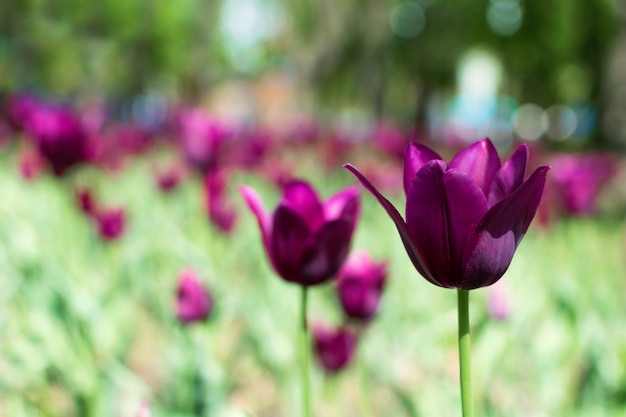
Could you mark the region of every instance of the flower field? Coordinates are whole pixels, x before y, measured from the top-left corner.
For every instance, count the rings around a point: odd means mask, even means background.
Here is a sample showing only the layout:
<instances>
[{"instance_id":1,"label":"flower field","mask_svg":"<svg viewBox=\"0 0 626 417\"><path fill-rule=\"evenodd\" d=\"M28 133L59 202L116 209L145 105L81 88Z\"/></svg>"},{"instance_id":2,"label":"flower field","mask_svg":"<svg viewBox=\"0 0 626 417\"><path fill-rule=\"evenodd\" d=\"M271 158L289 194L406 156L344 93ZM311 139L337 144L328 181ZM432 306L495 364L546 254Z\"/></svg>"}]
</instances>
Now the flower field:
<instances>
[{"instance_id":1,"label":"flower field","mask_svg":"<svg viewBox=\"0 0 626 417\"><path fill-rule=\"evenodd\" d=\"M169 152L154 148L136 157L121 170L109 174L96 166L83 166L58 179L46 173L29 180L19 175L19 153L11 146L0 153L0 366L0 416L135 416L143 400L148 402L153 416L288 417L300 415L300 393L298 361L298 287L278 279L267 259L256 222L237 190L240 185L249 184L272 206L279 198L279 189L255 171L232 171L223 191L238 217L231 231L226 234L209 221L201 176L190 174L172 191L163 193L154 180L154 164L168 159ZM621 215L577 218L553 216L548 223L533 222L504 277L494 286L473 290L470 302L475 407L481 416L622 416L626 411L626 335L624 328L626 289L626 242ZM420 277L406 255L393 224L372 196L361 190L361 215L351 246L388 263L388 274L377 315L360 331L353 359L343 370L329 375L315 362L312 371L312 401L315 416L457 416L459 406L455 292L433 286ZM194 269L212 295L213 307L206 321L183 324L176 317L177 275L186 268ZM311 182L324 198L357 181L342 167L322 171L316 154L291 149L282 158L296 162L293 175ZM98 198L126 209L124 234L112 240L103 239L76 200L75 189L88 186ZM342 316L334 282L311 288L309 311L310 322L338 326ZM400 207L405 203L400 190L386 194ZM359 157L358 153L347 153L345 163Z\"/></svg>"}]
</instances>

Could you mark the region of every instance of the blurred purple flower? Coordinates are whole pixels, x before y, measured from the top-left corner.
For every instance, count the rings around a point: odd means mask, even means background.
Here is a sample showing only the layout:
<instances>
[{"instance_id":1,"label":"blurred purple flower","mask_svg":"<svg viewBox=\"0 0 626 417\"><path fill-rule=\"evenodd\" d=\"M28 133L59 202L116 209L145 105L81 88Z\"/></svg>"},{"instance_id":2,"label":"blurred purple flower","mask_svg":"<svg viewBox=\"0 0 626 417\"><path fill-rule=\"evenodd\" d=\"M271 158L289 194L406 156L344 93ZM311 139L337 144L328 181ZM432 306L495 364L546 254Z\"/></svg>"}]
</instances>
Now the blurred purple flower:
<instances>
[{"instance_id":1,"label":"blurred purple flower","mask_svg":"<svg viewBox=\"0 0 626 417\"><path fill-rule=\"evenodd\" d=\"M87 188L82 188L75 191L76 196L76 200L82 212L88 216L95 216L97 209L96 203L91 190Z\"/></svg>"},{"instance_id":2,"label":"blurred purple flower","mask_svg":"<svg viewBox=\"0 0 626 417\"><path fill-rule=\"evenodd\" d=\"M231 149L230 153L232 154L231 158L234 165L239 166L245 169L252 169L258 167L262 162L274 145L274 135L269 129L257 126L241 131L240 141L238 141L235 149Z\"/></svg>"},{"instance_id":3,"label":"blurred purple flower","mask_svg":"<svg viewBox=\"0 0 626 417\"><path fill-rule=\"evenodd\" d=\"M293 180L284 186L282 199L272 214L268 212L256 191L246 186L241 186L240 191L247 204L257 219L268 258L278 275L287 281L306 286L321 284L332 278L338 271L348 254L351 240L360 213L359 190L355 187L349 187L330 197L326 202L322 202L311 185L303 181Z\"/></svg>"},{"instance_id":4,"label":"blurred purple flower","mask_svg":"<svg viewBox=\"0 0 626 417\"><path fill-rule=\"evenodd\" d=\"M193 269L187 268L181 272L178 278L178 284L176 298L176 312L178 320L184 324L188 324L206 320L213 308L213 300L208 290L202 283L198 275Z\"/></svg>"},{"instance_id":5,"label":"blurred purple flower","mask_svg":"<svg viewBox=\"0 0 626 417\"><path fill-rule=\"evenodd\" d=\"M227 199L226 194L226 174L222 171L209 171L205 178L205 193L207 212L212 223L221 231L225 233L231 232L236 224L237 214L234 208Z\"/></svg>"},{"instance_id":6,"label":"blurred purple flower","mask_svg":"<svg viewBox=\"0 0 626 417\"><path fill-rule=\"evenodd\" d=\"M569 214L587 216L595 213L597 206L597 200L603 185L612 179L617 171L617 165L615 157L611 155L594 153L595 154L563 154L552 157L550 161L554 171L551 175L551 184L554 188L556 196L562 203L563 207Z\"/></svg>"},{"instance_id":7,"label":"blurred purple flower","mask_svg":"<svg viewBox=\"0 0 626 417\"><path fill-rule=\"evenodd\" d=\"M64 174L71 167L89 159L89 145L87 133L76 116L67 109L50 105L39 105L34 109L30 111L26 123L26 130L32 136L39 151L51 166L55 174L59 176Z\"/></svg>"},{"instance_id":8,"label":"blurred purple flower","mask_svg":"<svg viewBox=\"0 0 626 417\"><path fill-rule=\"evenodd\" d=\"M337 290L340 302L347 317L366 322L372 319L378 309L381 296L387 277L387 264L384 262L376 262L372 260L368 253L360 251L352 253L348 258L338 273Z\"/></svg>"},{"instance_id":9,"label":"blurred purple flower","mask_svg":"<svg viewBox=\"0 0 626 417\"><path fill-rule=\"evenodd\" d=\"M104 208L96 211L93 217L97 227L100 236L103 240L108 241L114 240L121 237L125 229L126 218L125 217L125 210L122 208Z\"/></svg>"},{"instance_id":10,"label":"blurred purple flower","mask_svg":"<svg viewBox=\"0 0 626 417\"><path fill-rule=\"evenodd\" d=\"M351 362L354 355L357 343L357 335L347 328L330 329L320 324L313 325L313 351L318 362L326 372L333 374L343 369Z\"/></svg>"},{"instance_id":11,"label":"blurred purple flower","mask_svg":"<svg viewBox=\"0 0 626 417\"><path fill-rule=\"evenodd\" d=\"M110 127L107 130L108 135L113 139L117 152L123 155L134 155L139 154L147 150L152 143L152 135L147 129L135 124L123 123L119 123Z\"/></svg>"},{"instance_id":12,"label":"blurred purple flower","mask_svg":"<svg viewBox=\"0 0 626 417\"><path fill-rule=\"evenodd\" d=\"M423 145L414 142L406 149L404 167L404 186L406 197L406 222L392 204L355 168L349 164L345 165L377 199L394 222L410 259L420 274L431 283L442 287L469 290L490 285L496 282L508 268L515 251L531 222L539 204L545 183L548 166L539 167L524 181L528 152L525 145L520 146L505 164L501 165L498 154L490 140L486 138L471 145L460 152L447 165L437 153Z\"/></svg>"},{"instance_id":13,"label":"blurred purple flower","mask_svg":"<svg viewBox=\"0 0 626 417\"><path fill-rule=\"evenodd\" d=\"M35 97L28 94L21 93L14 95L7 100L7 110L8 121L11 127L15 130L25 130L31 114L39 105L39 101Z\"/></svg>"},{"instance_id":14,"label":"blurred purple flower","mask_svg":"<svg viewBox=\"0 0 626 417\"><path fill-rule=\"evenodd\" d=\"M510 308L509 303L509 297L507 289L505 285L505 281L500 280L489 288L488 299L488 310L491 317L496 320L503 321L509 317L509 312Z\"/></svg>"},{"instance_id":15,"label":"blurred purple flower","mask_svg":"<svg viewBox=\"0 0 626 417\"><path fill-rule=\"evenodd\" d=\"M314 143L315 141L319 139L321 130L318 124L313 120L301 119L295 121L288 129L285 136L285 140L288 144L298 146Z\"/></svg>"},{"instance_id":16,"label":"blurred purple flower","mask_svg":"<svg viewBox=\"0 0 626 417\"><path fill-rule=\"evenodd\" d=\"M230 127L202 111L197 109L181 111L179 115L179 125L181 145L184 153L190 164L204 172L206 172L216 167L225 141L234 136L234 130Z\"/></svg>"},{"instance_id":17,"label":"blurred purple flower","mask_svg":"<svg viewBox=\"0 0 626 417\"><path fill-rule=\"evenodd\" d=\"M374 128L372 133L374 144L378 149L387 154L401 159L408 144L407 136L406 133L401 130L390 122L379 122Z\"/></svg>"},{"instance_id":18,"label":"blurred purple flower","mask_svg":"<svg viewBox=\"0 0 626 417\"><path fill-rule=\"evenodd\" d=\"M177 165L173 165L167 169L155 172L154 176L156 183L160 190L164 192L168 192L172 191L178 187L183 178L183 171L181 167Z\"/></svg>"}]
</instances>

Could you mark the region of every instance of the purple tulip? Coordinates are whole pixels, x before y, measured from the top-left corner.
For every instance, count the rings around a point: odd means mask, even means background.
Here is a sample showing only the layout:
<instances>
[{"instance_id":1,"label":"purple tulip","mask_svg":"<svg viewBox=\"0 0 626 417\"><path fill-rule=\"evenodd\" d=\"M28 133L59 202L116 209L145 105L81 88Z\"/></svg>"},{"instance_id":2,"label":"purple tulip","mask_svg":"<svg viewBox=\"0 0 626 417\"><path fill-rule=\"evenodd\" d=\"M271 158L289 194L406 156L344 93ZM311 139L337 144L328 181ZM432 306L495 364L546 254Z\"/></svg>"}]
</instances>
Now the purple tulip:
<instances>
[{"instance_id":1,"label":"purple tulip","mask_svg":"<svg viewBox=\"0 0 626 417\"><path fill-rule=\"evenodd\" d=\"M374 126L372 133L374 144L379 150L396 158L401 158L408 143L407 136L403 131L390 122L385 122L383 121Z\"/></svg>"},{"instance_id":2,"label":"purple tulip","mask_svg":"<svg viewBox=\"0 0 626 417\"><path fill-rule=\"evenodd\" d=\"M343 310L347 317L357 320L366 322L373 318L378 309L381 294L384 287L387 275L387 266L385 262L374 262L366 252L355 252L350 255L340 270L338 275L337 290Z\"/></svg>"},{"instance_id":3,"label":"purple tulip","mask_svg":"<svg viewBox=\"0 0 626 417\"><path fill-rule=\"evenodd\" d=\"M205 192L207 213L212 224L216 226L218 230L224 233L230 233L234 229L237 218L237 213L226 197L226 176L224 171L209 171L205 178Z\"/></svg>"},{"instance_id":4,"label":"purple tulip","mask_svg":"<svg viewBox=\"0 0 626 417\"><path fill-rule=\"evenodd\" d=\"M516 249L535 215L544 188L548 166L539 167L524 181L528 152L528 148L522 144L505 164L501 165L497 151L489 139L485 138L460 151L448 164L435 152L426 146L416 143L410 144L405 154L404 169L404 186L406 197L406 223L395 207L351 164L345 165L377 199L394 222L410 258L419 273L430 282L441 287L469 290L491 285L497 281L508 268Z\"/></svg>"},{"instance_id":5,"label":"purple tulip","mask_svg":"<svg viewBox=\"0 0 626 417\"><path fill-rule=\"evenodd\" d=\"M91 190L87 188L83 188L75 190L76 200L82 212L88 216L95 216L97 211L95 199Z\"/></svg>"},{"instance_id":6,"label":"purple tulip","mask_svg":"<svg viewBox=\"0 0 626 417\"><path fill-rule=\"evenodd\" d=\"M122 208L105 208L103 209L97 210L93 217L96 223L100 237L106 241L114 240L120 237L124 232L126 220L125 215L125 210Z\"/></svg>"},{"instance_id":7,"label":"purple tulip","mask_svg":"<svg viewBox=\"0 0 626 417\"><path fill-rule=\"evenodd\" d=\"M313 325L313 350L316 358L325 371L332 374L341 370L350 363L354 355L357 342L357 335L347 328L341 328L333 330L319 324Z\"/></svg>"},{"instance_id":8,"label":"purple tulip","mask_svg":"<svg viewBox=\"0 0 626 417\"><path fill-rule=\"evenodd\" d=\"M287 281L297 283L304 286L311 286L323 283L332 278L338 271L348 254L351 240L360 211L359 190L355 187L346 188L329 198L326 202L322 202L313 188L304 181L293 180L284 186L282 199L272 214L266 210L258 194L252 188L245 186L240 187L240 191L247 204L257 219L261 232L263 241L269 260L279 276Z\"/></svg>"},{"instance_id":9,"label":"purple tulip","mask_svg":"<svg viewBox=\"0 0 626 417\"><path fill-rule=\"evenodd\" d=\"M49 162L56 176L63 175L67 169L89 158L89 145L87 133L77 116L66 109L49 105L40 105L30 111L26 126L27 130L34 139L40 153Z\"/></svg>"},{"instance_id":10,"label":"purple tulip","mask_svg":"<svg viewBox=\"0 0 626 417\"><path fill-rule=\"evenodd\" d=\"M553 170L551 177L557 195L562 201L563 207L569 214L583 216L591 215L595 213L599 194L602 188L617 172L616 161L613 156L604 154L593 154L569 155L563 154L555 156L550 160Z\"/></svg>"},{"instance_id":11,"label":"purple tulip","mask_svg":"<svg viewBox=\"0 0 626 417\"><path fill-rule=\"evenodd\" d=\"M154 174L155 181L160 190L166 193L172 191L178 187L181 182L183 178L183 169L177 165L173 165L165 170L156 171Z\"/></svg>"},{"instance_id":12,"label":"purple tulip","mask_svg":"<svg viewBox=\"0 0 626 417\"><path fill-rule=\"evenodd\" d=\"M185 269L180 274L178 280L177 296L176 301L176 310L179 321L185 324L202 321L206 320L213 308L213 300L207 288L201 282L196 272L191 269Z\"/></svg>"},{"instance_id":13,"label":"purple tulip","mask_svg":"<svg viewBox=\"0 0 626 417\"><path fill-rule=\"evenodd\" d=\"M179 116L179 125L180 129L181 145L185 155L190 164L204 172L214 168L218 164L225 141L233 137L235 133L233 129L220 121L200 110L187 110L181 112Z\"/></svg>"}]
</instances>

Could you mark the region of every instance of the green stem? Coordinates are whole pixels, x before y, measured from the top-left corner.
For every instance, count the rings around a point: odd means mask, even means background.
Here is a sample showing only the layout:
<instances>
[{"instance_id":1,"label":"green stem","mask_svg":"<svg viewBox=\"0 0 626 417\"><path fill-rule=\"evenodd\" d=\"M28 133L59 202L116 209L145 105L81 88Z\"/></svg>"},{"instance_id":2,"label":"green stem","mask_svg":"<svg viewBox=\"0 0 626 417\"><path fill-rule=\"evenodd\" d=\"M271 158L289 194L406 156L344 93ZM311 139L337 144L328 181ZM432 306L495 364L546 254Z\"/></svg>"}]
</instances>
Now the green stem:
<instances>
[{"instance_id":1,"label":"green stem","mask_svg":"<svg viewBox=\"0 0 626 417\"><path fill-rule=\"evenodd\" d=\"M301 312L301 353L300 357L301 363L301 381L302 395L303 417L312 417L311 407L310 386L310 352L311 348L308 330L307 317L307 286L302 285Z\"/></svg>"},{"instance_id":2,"label":"green stem","mask_svg":"<svg viewBox=\"0 0 626 417\"><path fill-rule=\"evenodd\" d=\"M460 385L461 391L462 413L463 417L473 417L472 393L471 384L470 330L469 319L469 290L458 289L458 320L459 326L458 331L459 351L460 373Z\"/></svg>"}]
</instances>

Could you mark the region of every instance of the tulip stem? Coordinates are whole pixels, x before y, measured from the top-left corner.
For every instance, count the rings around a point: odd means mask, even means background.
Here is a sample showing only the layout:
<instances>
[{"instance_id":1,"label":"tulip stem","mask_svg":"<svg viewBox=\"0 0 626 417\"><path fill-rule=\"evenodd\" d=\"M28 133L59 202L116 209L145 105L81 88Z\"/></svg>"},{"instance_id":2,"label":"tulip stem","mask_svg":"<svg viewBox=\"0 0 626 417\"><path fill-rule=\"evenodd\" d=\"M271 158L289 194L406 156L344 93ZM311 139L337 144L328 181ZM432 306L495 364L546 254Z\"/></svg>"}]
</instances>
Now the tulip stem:
<instances>
[{"instance_id":1,"label":"tulip stem","mask_svg":"<svg viewBox=\"0 0 626 417\"><path fill-rule=\"evenodd\" d=\"M303 285L302 287L301 308L301 353L300 357L301 363L301 378L302 397L303 417L312 417L311 408L310 385L310 342L307 319L307 292L308 287Z\"/></svg>"},{"instance_id":2,"label":"tulip stem","mask_svg":"<svg viewBox=\"0 0 626 417\"><path fill-rule=\"evenodd\" d=\"M459 355L460 375L460 382L462 409L462 413L463 417L473 417L472 391L471 386L470 328L469 321L469 290L458 289L458 321L459 325L458 330Z\"/></svg>"}]
</instances>

